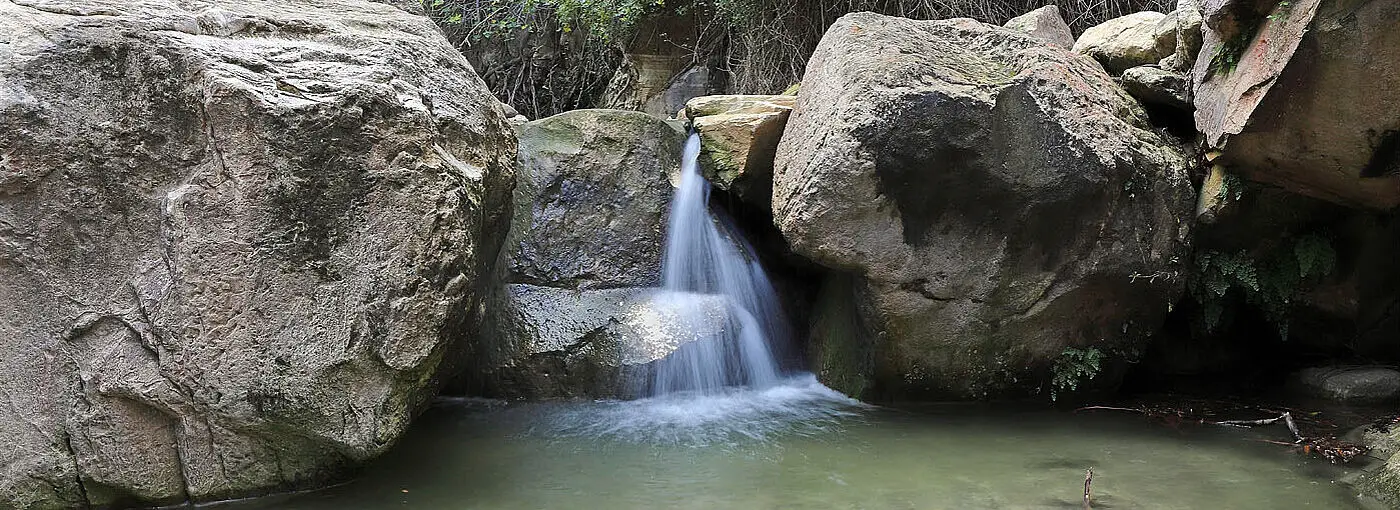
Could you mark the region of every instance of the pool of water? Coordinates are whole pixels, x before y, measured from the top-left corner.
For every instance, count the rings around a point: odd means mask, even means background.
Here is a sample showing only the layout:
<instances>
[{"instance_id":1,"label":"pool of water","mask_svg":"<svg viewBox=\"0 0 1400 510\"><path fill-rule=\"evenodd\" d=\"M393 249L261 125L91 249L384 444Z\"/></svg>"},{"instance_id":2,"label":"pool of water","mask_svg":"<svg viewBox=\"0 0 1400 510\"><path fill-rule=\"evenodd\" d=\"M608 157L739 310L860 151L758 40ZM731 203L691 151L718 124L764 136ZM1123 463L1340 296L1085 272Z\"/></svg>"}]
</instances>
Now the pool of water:
<instances>
[{"instance_id":1,"label":"pool of water","mask_svg":"<svg viewBox=\"0 0 1400 510\"><path fill-rule=\"evenodd\" d=\"M1085 469L1093 468L1094 509L1360 508L1352 493L1338 482L1345 470L1260 440L1277 440L1281 431L1210 428L1171 429L1150 424L1131 414L1069 412L960 404L894 409L863 406L802 377L777 388L704 397L677 397L628 402L524 403L442 400L424 415L398 447L352 482L326 490L246 501L224 507L290 509L661 509L1081 509Z\"/></svg>"}]
</instances>

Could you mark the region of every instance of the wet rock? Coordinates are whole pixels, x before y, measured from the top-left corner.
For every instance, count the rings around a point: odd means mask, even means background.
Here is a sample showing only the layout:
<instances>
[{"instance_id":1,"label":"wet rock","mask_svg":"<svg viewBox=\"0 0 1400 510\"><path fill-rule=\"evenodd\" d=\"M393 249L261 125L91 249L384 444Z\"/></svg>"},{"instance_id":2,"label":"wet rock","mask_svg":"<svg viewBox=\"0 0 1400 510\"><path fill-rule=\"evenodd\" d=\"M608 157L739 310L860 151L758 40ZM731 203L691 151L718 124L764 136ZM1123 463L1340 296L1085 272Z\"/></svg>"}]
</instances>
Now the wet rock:
<instances>
[{"instance_id":1,"label":"wet rock","mask_svg":"<svg viewBox=\"0 0 1400 510\"><path fill-rule=\"evenodd\" d=\"M1036 38L1053 45L1068 49L1074 46L1075 40L1069 27L1063 18L1057 6L1053 5L1046 5L1010 20L1003 25L1007 28L1027 33Z\"/></svg>"},{"instance_id":2,"label":"wet rock","mask_svg":"<svg viewBox=\"0 0 1400 510\"><path fill-rule=\"evenodd\" d=\"M1345 403L1374 403L1391 401L1400 399L1400 371L1381 367L1322 367L1306 369L1298 373L1295 378L1298 383L1306 393L1312 396Z\"/></svg>"},{"instance_id":3,"label":"wet rock","mask_svg":"<svg viewBox=\"0 0 1400 510\"><path fill-rule=\"evenodd\" d=\"M1247 178L1349 206L1390 210L1400 204L1400 130L1400 73L1394 72L1393 63L1400 60L1400 8L1390 2L1348 2L1304 0L1269 5L1268 9L1256 9L1256 4L1217 0L1203 4L1206 26L1202 50L1193 70L1196 126L1212 147L1222 148L1221 162Z\"/></svg>"},{"instance_id":4,"label":"wet rock","mask_svg":"<svg viewBox=\"0 0 1400 510\"><path fill-rule=\"evenodd\" d=\"M1131 95L1146 104L1164 106L1188 112L1192 109L1191 98L1191 80L1186 76L1153 66L1140 66L1125 70L1120 79L1123 88Z\"/></svg>"},{"instance_id":5,"label":"wet rock","mask_svg":"<svg viewBox=\"0 0 1400 510\"><path fill-rule=\"evenodd\" d=\"M0 392L7 396L0 410L0 508L70 508L173 504L259 494L323 484L387 450L434 392L434 382L473 336L481 285L500 244L514 169L515 141L489 90L431 22L384 3L344 0L292 4L255 0L190 3L143 1L0 1L0 282Z\"/></svg>"},{"instance_id":6,"label":"wet rock","mask_svg":"<svg viewBox=\"0 0 1400 510\"><path fill-rule=\"evenodd\" d=\"M1084 31L1073 46L1073 51L1090 56L1100 62L1110 73L1117 74L1136 66L1155 64L1175 51L1177 24L1177 16L1148 11L1144 11L1112 19Z\"/></svg>"},{"instance_id":7,"label":"wet rock","mask_svg":"<svg viewBox=\"0 0 1400 510\"><path fill-rule=\"evenodd\" d=\"M969 20L917 21L863 13L844 16L828 30L809 65L798 101L779 147L775 168L773 206L775 221L794 251L830 269L850 274L853 281L835 294L854 298L846 318L830 318L831 332L856 324L859 345L831 349L823 359L870 363L868 373L846 366L814 366L820 373L839 373L877 395L976 398L1044 389L1050 365L1069 347L1094 347L1121 361L1155 330L1182 289L1186 237L1194 196L1179 147L1151 130L1141 109L1097 65L1068 51L1043 44L1006 29Z\"/></svg>"},{"instance_id":8,"label":"wet rock","mask_svg":"<svg viewBox=\"0 0 1400 510\"><path fill-rule=\"evenodd\" d=\"M685 113L701 136L702 144L700 163L702 174L719 189L731 192L740 199L764 210L768 210L771 199L773 157L796 98L792 96L704 96L688 101Z\"/></svg>"},{"instance_id":9,"label":"wet rock","mask_svg":"<svg viewBox=\"0 0 1400 510\"><path fill-rule=\"evenodd\" d=\"M685 135L677 126L641 112L614 110L578 110L523 124L518 128L520 175L514 194L515 213L500 265L506 285L494 291L488 308L495 337L475 360L480 377L474 391L495 396L533 398L618 395L624 347L616 330L636 302L659 285L673 175L678 171Z\"/></svg>"},{"instance_id":10,"label":"wet rock","mask_svg":"<svg viewBox=\"0 0 1400 510\"><path fill-rule=\"evenodd\" d=\"M673 191L670 176L677 172L685 134L674 125L640 112L616 110L578 110L530 122L519 128L521 176L514 192L516 212L508 241L510 282L566 288L607 288L627 286L654 286L658 283L668 207Z\"/></svg>"},{"instance_id":11,"label":"wet rock","mask_svg":"<svg viewBox=\"0 0 1400 510\"><path fill-rule=\"evenodd\" d=\"M717 337L729 324L729 302L721 296L693 295L693 299L668 299L669 294L654 288L628 288L580 290L519 284L507 285L508 302L494 324L500 339L507 339L514 344L512 355L489 369L489 377L496 379L494 394L519 398L596 397L632 397L640 387L634 379L651 363L663 358L687 344Z\"/></svg>"}]
</instances>

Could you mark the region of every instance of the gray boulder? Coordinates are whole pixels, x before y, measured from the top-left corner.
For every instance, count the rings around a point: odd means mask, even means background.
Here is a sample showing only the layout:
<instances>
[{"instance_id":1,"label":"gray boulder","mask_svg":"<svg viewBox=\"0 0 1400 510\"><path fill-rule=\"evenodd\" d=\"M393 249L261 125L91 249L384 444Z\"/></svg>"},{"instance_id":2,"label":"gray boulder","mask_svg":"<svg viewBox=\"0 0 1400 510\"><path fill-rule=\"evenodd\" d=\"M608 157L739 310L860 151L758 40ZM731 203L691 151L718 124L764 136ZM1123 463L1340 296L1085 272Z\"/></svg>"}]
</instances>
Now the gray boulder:
<instances>
[{"instance_id":1,"label":"gray boulder","mask_svg":"<svg viewBox=\"0 0 1400 510\"><path fill-rule=\"evenodd\" d=\"M1154 66L1140 66L1125 70L1119 80L1125 91L1145 104L1161 105L1188 112L1192 110L1191 95L1191 80L1186 76Z\"/></svg>"},{"instance_id":2,"label":"gray boulder","mask_svg":"<svg viewBox=\"0 0 1400 510\"><path fill-rule=\"evenodd\" d=\"M774 219L794 251L849 278L820 299L812 340L816 371L863 385L868 395L979 398L1043 388L1054 360L1071 347L1095 347L1120 361L1155 330L1182 289L1185 246L1193 196L1181 151L1149 128L1143 111L1095 63L1010 30L967 20L917 21L860 12L839 18L817 46L776 156L773 203ZM849 317L825 317L824 313L848 313Z\"/></svg>"},{"instance_id":3,"label":"gray boulder","mask_svg":"<svg viewBox=\"0 0 1400 510\"><path fill-rule=\"evenodd\" d=\"M1156 63L1175 52L1177 16L1148 11L1144 11L1112 19L1084 31L1073 45L1073 51L1090 56L1099 61L1109 73L1118 74L1129 68Z\"/></svg>"},{"instance_id":4,"label":"gray boulder","mask_svg":"<svg viewBox=\"0 0 1400 510\"><path fill-rule=\"evenodd\" d=\"M578 110L523 124L518 130L522 174L514 194L516 212L508 241L510 282L567 288L603 288L657 285L660 277L660 262L665 241L665 225L673 188L670 178L677 173L685 134L676 126L643 113L619 110Z\"/></svg>"},{"instance_id":5,"label":"gray boulder","mask_svg":"<svg viewBox=\"0 0 1400 510\"><path fill-rule=\"evenodd\" d=\"M624 388L619 386L623 354L616 327L660 283L667 217L685 135L677 126L641 112L617 110L578 110L522 124L518 129L521 175L514 192L515 215L502 255L503 280L509 284L495 291L488 307L494 336L474 361L479 367L478 391L488 395L535 398L616 395Z\"/></svg>"},{"instance_id":6,"label":"gray boulder","mask_svg":"<svg viewBox=\"0 0 1400 510\"><path fill-rule=\"evenodd\" d=\"M1057 6L1053 5L1047 5L1011 19L1004 26L1010 29L1024 32L1047 43L1068 49L1074 46L1075 40L1069 27L1063 18Z\"/></svg>"},{"instance_id":7,"label":"gray boulder","mask_svg":"<svg viewBox=\"0 0 1400 510\"><path fill-rule=\"evenodd\" d=\"M480 285L499 248L513 178L515 142L497 104L478 77L430 21L383 3L343 0L291 4L267 0L204 2L17 0L0 2L0 229L0 390L6 404L0 407L0 507L32 509L172 504L253 495L320 484L386 451L434 392L433 382L473 332Z\"/></svg>"},{"instance_id":8,"label":"gray boulder","mask_svg":"<svg viewBox=\"0 0 1400 510\"><path fill-rule=\"evenodd\" d=\"M1296 375L1295 379L1305 393L1311 396L1346 403L1379 403L1400 400L1400 371L1382 367L1322 367L1305 369Z\"/></svg>"}]
</instances>

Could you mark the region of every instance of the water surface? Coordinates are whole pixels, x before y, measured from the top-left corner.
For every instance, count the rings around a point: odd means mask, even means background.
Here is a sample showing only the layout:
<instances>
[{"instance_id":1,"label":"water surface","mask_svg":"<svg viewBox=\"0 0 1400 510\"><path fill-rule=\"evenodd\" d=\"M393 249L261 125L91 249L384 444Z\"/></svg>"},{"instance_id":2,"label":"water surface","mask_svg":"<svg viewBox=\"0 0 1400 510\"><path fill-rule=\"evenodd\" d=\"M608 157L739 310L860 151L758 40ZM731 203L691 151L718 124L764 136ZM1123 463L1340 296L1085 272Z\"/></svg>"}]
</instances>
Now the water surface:
<instances>
[{"instance_id":1,"label":"water surface","mask_svg":"<svg viewBox=\"0 0 1400 510\"><path fill-rule=\"evenodd\" d=\"M809 376L769 390L691 397L685 395L631 402L505 404L466 400L443 400L424 416L396 449L352 483L322 491L248 501L238 507L287 509L402 508L508 510L533 509L1029 509L1080 508L1085 468L1094 468L1095 508L1226 509L1359 508L1349 491L1334 481L1344 470L1259 440L1276 438L1279 431L1212 428L1171 429L1151 424L1129 414L1068 412L973 405L940 405L898 409L864 407L816 384Z\"/></svg>"}]
</instances>

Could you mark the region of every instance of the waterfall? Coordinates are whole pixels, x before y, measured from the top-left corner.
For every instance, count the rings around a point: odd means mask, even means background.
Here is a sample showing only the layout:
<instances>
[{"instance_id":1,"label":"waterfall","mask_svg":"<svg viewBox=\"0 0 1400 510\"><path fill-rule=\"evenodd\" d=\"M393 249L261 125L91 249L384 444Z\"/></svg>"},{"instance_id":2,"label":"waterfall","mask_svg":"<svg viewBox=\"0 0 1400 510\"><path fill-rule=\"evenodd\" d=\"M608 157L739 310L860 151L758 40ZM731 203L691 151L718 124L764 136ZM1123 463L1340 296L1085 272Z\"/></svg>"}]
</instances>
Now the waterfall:
<instances>
[{"instance_id":1,"label":"waterfall","mask_svg":"<svg viewBox=\"0 0 1400 510\"><path fill-rule=\"evenodd\" d=\"M699 173L700 136L692 132L684 148L680 182L672 203L662 269L663 291L653 297L666 309L702 310L701 301L722 298L726 305L723 317L708 317L725 323L704 338L686 343L656 364L646 393L658 395L682 392L714 393L728 386L767 387L780 382L780 373L772 348L776 342L785 342L789 332L776 292L752 249L732 225L720 220L708 207L710 184Z\"/></svg>"}]
</instances>

